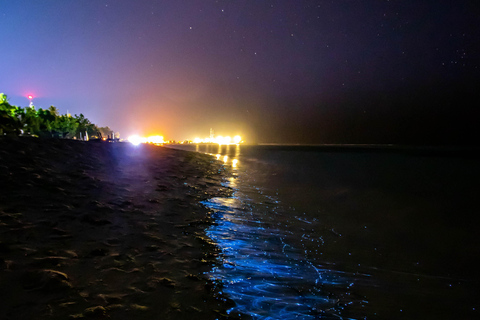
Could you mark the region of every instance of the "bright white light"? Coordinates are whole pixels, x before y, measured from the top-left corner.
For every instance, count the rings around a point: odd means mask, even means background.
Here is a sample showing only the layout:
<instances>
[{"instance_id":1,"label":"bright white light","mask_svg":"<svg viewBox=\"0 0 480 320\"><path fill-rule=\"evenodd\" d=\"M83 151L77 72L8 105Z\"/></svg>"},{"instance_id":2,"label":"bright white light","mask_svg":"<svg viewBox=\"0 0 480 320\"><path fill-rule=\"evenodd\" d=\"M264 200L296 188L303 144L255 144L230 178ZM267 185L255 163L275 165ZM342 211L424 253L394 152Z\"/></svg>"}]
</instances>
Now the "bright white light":
<instances>
[{"instance_id":1,"label":"bright white light","mask_svg":"<svg viewBox=\"0 0 480 320\"><path fill-rule=\"evenodd\" d=\"M128 141L134 145L140 145L138 144L142 143L143 138L137 135L133 135L128 137Z\"/></svg>"},{"instance_id":2,"label":"bright white light","mask_svg":"<svg viewBox=\"0 0 480 320\"><path fill-rule=\"evenodd\" d=\"M237 135L233 138L233 142L236 144L240 143L242 140L241 136Z\"/></svg>"}]
</instances>

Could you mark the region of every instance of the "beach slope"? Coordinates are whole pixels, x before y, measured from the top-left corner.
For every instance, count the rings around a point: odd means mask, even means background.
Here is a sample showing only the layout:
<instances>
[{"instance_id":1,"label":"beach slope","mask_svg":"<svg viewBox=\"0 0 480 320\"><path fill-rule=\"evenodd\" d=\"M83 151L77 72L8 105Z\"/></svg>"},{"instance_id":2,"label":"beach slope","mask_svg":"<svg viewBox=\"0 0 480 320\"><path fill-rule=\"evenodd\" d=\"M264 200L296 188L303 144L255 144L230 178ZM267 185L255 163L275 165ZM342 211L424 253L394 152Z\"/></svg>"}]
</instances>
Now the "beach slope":
<instances>
[{"instance_id":1,"label":"beach slope","mask_svg":"<svg viewBox=\"0 0 480 320\"><path fill-rule=\"evenodd\" d=\"M152 319L208 319L223 318L230 301L218 297L219 289L201 275L216 262L217 249L204 234L204 229L210 224L209 211L198 202L214 196L228 195L230 190L221 185L225 175L224 167L207 155L147 145L135 147L127 143L97 143L68 140L45 140L25 137L15 138L1 137L0 142L0 290L0 319L64 319L73 318Z\"/></svg>"}]
</instances>

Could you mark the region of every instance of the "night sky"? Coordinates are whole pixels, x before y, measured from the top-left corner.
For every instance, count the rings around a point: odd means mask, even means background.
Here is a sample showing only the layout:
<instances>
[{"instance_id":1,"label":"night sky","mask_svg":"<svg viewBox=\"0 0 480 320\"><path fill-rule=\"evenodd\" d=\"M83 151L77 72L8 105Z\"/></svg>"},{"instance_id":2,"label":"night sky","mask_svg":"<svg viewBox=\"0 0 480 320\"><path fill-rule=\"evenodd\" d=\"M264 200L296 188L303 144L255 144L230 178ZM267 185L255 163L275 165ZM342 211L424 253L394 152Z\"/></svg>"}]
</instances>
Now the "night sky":
<instances>
[{"instance_id":1,"label":"night sky","mask_svg":"<svg viewBox=\"0 0 480 320\"><path fill-rule=\"evenodd\" d=\"M0 25L2 45L0 56L0 91L7 94L12 105L28 106L27 94L33 94L36 107L56 106L62 113L83 114L98 126L109 126L124 137L136 133L143 135L160 134L167 139L181 140L208 137L210 127L219 135L243 135L248 142L314 143L479 144L473 135L478 134L480 98L480 6L477 1L422 1L340 0L324 1L198 0L192 1L170 0L0 0Z\"/></svg>"}]
</instances>

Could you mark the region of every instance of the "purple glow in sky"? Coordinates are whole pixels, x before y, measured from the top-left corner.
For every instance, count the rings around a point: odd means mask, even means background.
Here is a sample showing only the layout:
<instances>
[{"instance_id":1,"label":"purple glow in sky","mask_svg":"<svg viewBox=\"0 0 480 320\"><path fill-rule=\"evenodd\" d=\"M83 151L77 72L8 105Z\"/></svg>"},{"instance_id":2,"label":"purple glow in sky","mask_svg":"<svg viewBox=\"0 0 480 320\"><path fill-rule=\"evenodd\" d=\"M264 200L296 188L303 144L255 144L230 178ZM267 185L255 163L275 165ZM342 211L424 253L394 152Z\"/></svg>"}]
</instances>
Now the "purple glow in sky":
<instances>
[{"instance_id":1,"label":"purple glow in sky","mask_svg":"<svg viewBox=\"0 0 480 320\"><path fill-rule=\"evenodd\" d=\"M259 142L308 143L399 143L456 144L465 142L476 133L480 55L480 15L476 1L306 1L259 1L71 0L0 0L0 28L3 42L0 63L0 91L8 94L11 104L27 106L29 93L37 107L56 106L63 113L82 114L101 127L107 125L125 137L131 134L162 134L167 140L209 136L209 127L224 135L242 134L247 140Z\"/></svg>"}]
</instances>

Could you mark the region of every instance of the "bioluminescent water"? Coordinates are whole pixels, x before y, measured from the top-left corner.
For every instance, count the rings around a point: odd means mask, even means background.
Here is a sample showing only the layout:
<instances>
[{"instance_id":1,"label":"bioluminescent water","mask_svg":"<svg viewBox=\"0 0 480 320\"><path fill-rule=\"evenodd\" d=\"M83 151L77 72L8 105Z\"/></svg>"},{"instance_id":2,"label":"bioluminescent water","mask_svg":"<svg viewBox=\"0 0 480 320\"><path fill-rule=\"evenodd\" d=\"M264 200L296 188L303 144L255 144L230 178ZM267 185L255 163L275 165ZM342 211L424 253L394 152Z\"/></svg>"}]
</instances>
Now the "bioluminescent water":
<instances>
[{"instance_id":1,"label":"bioluminescent water","mask_svg":"<svg viewBox=\"0 0 480 320\"><path fill-rule=\"evenodd\" d=\"M207 235L221 248L221 263L207 274L213 279L222 283L223 291L237 304L230 311L247 314L256 319L296 319L341 318L344 307L352 303L366 303L350 296L350 291L359 277L366 278L366 275L351 274L332 269L309 258L309 251L303 242L313 243L320 251L323 244L322 236L316 233L314 227L318 221L310 221L303 217L289 216L292 212L286 212L278 205L278 201L262 194L261 190L244 185L239 189L236 183L236 177L232 177L227 185L235 190L231 198L214 198L202 203L213 210L215 224L206 230ZM255 197L250 199L248 192Z\"/></svg>"},{"instance_id":2,"label":"bioluminescent water","mask_svg":"<svg viewBox=\"0 0 480 320\"><path fill-rule=\"evenodd\" d=\"M184 145L179 148L212 154L212 161L221 161L232 175L225 183L234 191L231 197L209 199L202 204L211 209L214 223L205 231L221 251L217 265L206 275L223 287L222 295L234 301L230 314L241 313L259 319L479 319L480 301L477 296L480 277L476 261L480 253L480 238L477 227L480 222L477 214L480 173L477 156L467 150L398 148L391 149L380 146L350 147L346 146L254 146Z\"/></svg>"}]
</instances>

